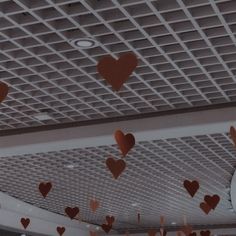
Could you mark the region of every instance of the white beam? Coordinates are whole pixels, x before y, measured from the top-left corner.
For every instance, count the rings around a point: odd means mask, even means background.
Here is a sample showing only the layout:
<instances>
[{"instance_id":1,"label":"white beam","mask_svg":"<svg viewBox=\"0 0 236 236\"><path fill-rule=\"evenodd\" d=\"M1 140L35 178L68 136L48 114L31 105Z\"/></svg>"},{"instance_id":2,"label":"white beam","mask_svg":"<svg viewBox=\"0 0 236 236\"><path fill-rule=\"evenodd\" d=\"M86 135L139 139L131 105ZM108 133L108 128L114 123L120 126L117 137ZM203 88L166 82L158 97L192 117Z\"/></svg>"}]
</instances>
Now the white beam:
<instances>
[{"instance_id":1,"label":"white beam","mask_svg":"<svg viewBox=\"0 0 236 236\"><path fill-rule=\"evenodd\" d=\"M163 116L152 118L148 118L100 124L78 127L53 130L22 134L20 135L13 135L0 137L0 157L27 154L32 154L42 152L56 151L69 149L100 146L101 145L110 145L115 143L113 135L116 129L120 129L124 132L131 132L135 135L136 141L147 141L160 139L173 138L188 136L227 132L228 132L231 125L236 125L236 109L230 108L202 111L172 115Z\"/></svg>"}]
</instances>

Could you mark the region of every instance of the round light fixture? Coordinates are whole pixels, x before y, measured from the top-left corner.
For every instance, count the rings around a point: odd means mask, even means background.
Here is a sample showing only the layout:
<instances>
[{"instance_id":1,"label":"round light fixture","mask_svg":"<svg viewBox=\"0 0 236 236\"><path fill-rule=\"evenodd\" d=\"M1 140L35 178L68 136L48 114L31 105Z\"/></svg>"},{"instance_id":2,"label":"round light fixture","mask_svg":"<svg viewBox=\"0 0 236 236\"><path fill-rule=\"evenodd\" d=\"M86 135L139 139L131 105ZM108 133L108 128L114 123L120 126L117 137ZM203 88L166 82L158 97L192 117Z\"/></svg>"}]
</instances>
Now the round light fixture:
<instances>
[{"instance_id":1,"label":"round light fixture","mask_svg":"<svg viewBox=\"0 0 236 236\"><path fill-rule=\"evenodd\" d=\"M96 46L97 46L96 41L90 38L82 38L80 39L76 39L70 40L70 42L74 47L82 49L87 49L92 48Z\"/></svg>"},{"instance_id":2,"label":"round light fixture","mask_svg":"<svg viewBox=\"0 0 236 236\"><path fill-rule=\"evenodd\" d=\"M171 225L176 225L178 223L174 222L171 222Z\"/></svg>"}]
</instances>

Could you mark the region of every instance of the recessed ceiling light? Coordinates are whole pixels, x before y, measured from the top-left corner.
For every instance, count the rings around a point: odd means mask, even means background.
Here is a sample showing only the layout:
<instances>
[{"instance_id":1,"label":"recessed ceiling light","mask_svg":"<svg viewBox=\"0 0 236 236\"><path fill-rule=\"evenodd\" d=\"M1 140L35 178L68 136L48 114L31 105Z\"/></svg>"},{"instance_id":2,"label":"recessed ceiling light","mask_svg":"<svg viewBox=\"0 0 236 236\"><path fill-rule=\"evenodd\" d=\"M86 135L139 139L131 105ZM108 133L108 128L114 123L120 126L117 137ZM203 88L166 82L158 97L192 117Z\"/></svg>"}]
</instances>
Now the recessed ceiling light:
<instances>
[{"instance_id":1,"label":"recessed ceiling light","mask_svg":"<svg viewBox=\"0 0 236 236\"><path fill-rule=\"evenodd\" d=\"M135 207L139 205L138 203L132 203L131 206Z\"/></svg>"},{"instance_id":2,"label":"recessed ceiling light","mask_svg":"<svg viewBox=\"0 0 236 236\"><path fill-rule=\"evenodd\" d=\"M97 225L96 230L99 230L101 228L98 226Z\"/></svg>"},{"instance_id":3,"label":"recessed ceiling light","mask_svg":"<svg viewBox=\"0 0 236 236\"><path fill-rule=\"evenodd\" d=\"M88 224L85 226L88 228L91 226Z\"/></svg>"},{"instance_id":4,"label":"recessed ceiling light","mask_svg":"<svg viewBox=\"0 0 236 236\"><path fill-rule=\"evenodd\" d=\"M76 166L73 164L68 164L64 167L70 168L68 169L72 169Z\"/></svg>"},{"instance_id":5,"label":"recessed ceiling light","mask_svg":"<svg viewBox=\"0 0 236 236\"><path fill-rule=\"evenodd\" d=\"M96 41L90 38L82 38L80 39L76 39L70 40L70 43L75 47L83 49L87 49L95 47L97 45Z\"/></svg>"},{"instance_id":6,"label":"recessed ceiling light","mask_svg":"<svg viewBox=\"0 0 236 236\"><path fill-rule=\"evenodd\" d=\"M171 225L176 225L176 222L171 222Z\"/></svg>"},{"instance_id":7,"label":"recessed ceiling light","mask_svg":"<svg viewBox=\"0 0 236 236\"><path fill-rule=\"evenodd\" d=\"M40 121L50 120L53 118L46 112L40 112L42 113L35 114L34 117L35 118Z\"/></svg>"}]
</instances>

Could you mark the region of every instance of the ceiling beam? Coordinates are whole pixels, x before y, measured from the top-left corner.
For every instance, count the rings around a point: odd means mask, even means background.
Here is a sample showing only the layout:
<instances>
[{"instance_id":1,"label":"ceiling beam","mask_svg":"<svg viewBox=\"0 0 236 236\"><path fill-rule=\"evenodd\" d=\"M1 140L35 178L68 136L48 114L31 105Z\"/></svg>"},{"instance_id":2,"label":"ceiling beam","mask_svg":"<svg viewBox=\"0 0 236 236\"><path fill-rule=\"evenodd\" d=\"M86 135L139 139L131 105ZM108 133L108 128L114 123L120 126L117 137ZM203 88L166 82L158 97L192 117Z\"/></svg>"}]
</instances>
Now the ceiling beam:
<instances>
[{"instance_id":1,"label":"ceiling beam","mask_svg":"<svg viewBox=\"0 0 236 236\"><path fill-rule=\"evenodd\" d=\"M157 117L115 122L111 122L104 124L100 124L85 126L53 130L6 136L0 137L0 157L18 155L39 153L44 152L65 150L78 148L93 147L104 145L109 145L116 144L113 135L116 130L119 129L126 133L129 132L133 133L137 142L142 141L148 141L161 139L176 138L188 136L192 136L228 132L231 125L236 126L236 109L228 108L219 109L178 114L176 115L169 115Z\"/></svg>"}]
</instances>

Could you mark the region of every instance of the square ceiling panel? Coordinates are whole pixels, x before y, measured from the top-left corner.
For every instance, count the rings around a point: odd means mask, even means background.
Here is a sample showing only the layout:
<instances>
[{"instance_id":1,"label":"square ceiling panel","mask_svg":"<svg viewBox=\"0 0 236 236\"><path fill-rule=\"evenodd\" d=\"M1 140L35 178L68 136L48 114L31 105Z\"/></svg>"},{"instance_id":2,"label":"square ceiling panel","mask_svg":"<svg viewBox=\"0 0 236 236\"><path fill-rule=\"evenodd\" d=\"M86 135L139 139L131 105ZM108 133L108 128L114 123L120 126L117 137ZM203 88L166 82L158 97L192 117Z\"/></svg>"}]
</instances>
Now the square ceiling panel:
<instances>
[{"instance_id":1,"label":"square ceiling panel","mask_svg":"<svg viewBox=\"0 0 236 236\"><path fill-rule=\"evenodd\" d=\"M236 2L232 0L122 0L88 0L84 1L46 0L8 0L0 2L1 17L0 22L0 72L1 80L7 83L11 88L7 98L0 106L1 117L0 122L0 130L6 130L66 123L97 120L116 117L126 117L132 115L173 110L226 103L232 103L236 101L236 65L235 61L236 51L235 45L236 41ZM106 55L110 55L116 58L128 52L134 53L138 59L138 66L132 75L119 92L114 92L110 85L98 73L96 67L98 61ZM71 45L70 40L82 38L91 38L97 42L96 47L88 49L79 49ZM34 116L42 112L48 113L51 119L39 120Z\"/></svg>"},{"instance_id":2,"label":"square ceiling panel","mask_svg":"<svg viewBox=\"0 0 236 236\"><path fill-rule=\"evenodd\" d=\"M66 206L78 206L80 210L80 220L97 225L103 224L106 215L114 215L116 219L112 229L122 232L127 230L137 232L159 226L159 219L162 214L165 218L165 225L171 231L171 222L176 222L176 227L183 226L185 216L188 223L195 227L211 228L218 225L236 224L235 214L232 210L229 191L230 183L236 164L236 150L229 138L228 134L218 133L217 134L155 140L138 142L125 159L127 165L125 170L116 181L106 167L105 160L110 156L119 157L119 152L116 145L83 148L53 152L21 155L0 158L0 189L12 196L29 203L56 213L63 214ZM207 215L200 209L199 205L203 200L205 195L213 195L218 194L221 199L216 209ZM195 179L199 181L200 187L196 195L192 199L183 187L183 182L186 178L191 180ZM43 181L51 181L54 187L45 200L39 193L37 185ZM90 211L89 202L94 197L101 203L95 214ZM138 212L141 216L141 220L138 224L137 217Z\"/></svg>"}]
</instances>

